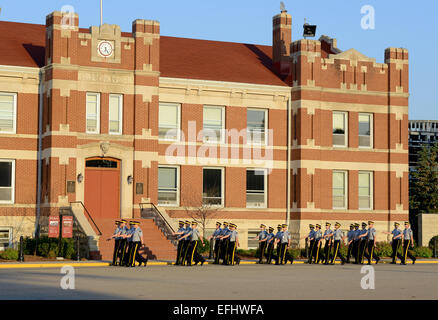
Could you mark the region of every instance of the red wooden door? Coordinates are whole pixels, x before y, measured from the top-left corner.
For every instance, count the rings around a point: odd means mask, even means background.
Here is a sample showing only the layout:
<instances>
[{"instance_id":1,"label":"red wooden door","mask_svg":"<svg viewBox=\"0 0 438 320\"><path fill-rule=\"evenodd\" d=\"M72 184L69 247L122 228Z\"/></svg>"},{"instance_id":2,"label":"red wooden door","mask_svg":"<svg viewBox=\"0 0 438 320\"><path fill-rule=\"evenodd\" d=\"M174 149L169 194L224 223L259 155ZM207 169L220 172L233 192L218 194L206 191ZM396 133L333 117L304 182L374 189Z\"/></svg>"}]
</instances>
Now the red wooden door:
<instances>
[{"instance_id":1,"label":"red wooden door","mask_svg":"<svg viewBox=\"0 0 438 320\"><path fill-rule=\"evenodd\" d=\"M120 161L113 159L92 158L94 159L87 159L84 179L85 183L85 206L93 219L97 219L120 218Z\"/></svg>"}]
</instances>

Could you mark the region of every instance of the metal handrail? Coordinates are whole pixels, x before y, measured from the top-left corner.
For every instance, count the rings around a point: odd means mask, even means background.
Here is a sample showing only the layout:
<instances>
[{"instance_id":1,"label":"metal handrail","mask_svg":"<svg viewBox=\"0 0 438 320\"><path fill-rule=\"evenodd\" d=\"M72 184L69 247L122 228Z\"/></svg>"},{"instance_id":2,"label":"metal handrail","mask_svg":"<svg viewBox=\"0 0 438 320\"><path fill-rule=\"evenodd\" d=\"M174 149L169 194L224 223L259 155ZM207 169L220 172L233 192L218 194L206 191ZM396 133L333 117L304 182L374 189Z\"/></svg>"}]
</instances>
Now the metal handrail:
<instances>
[{"instance_id":1,"label":"metal handrail","mask_svg":"<svg viewBox=\"0 0 438 320\"><path fill-rule=\"evenodd\" d=\"M85 206L82 201L72 201L74 202L70 202L70 204L74 203L78 203L81 204L85 211L87 215L87 220L91 221L93 224L95 228L98 232L98 235L101 236L102 234L102 233L95 222Z\"/></svg>"},{"instance_id":2,"label":"metal handrail","mask_svg":"<svg viewBox=\"0 0 438 320\"><path fill-rule=\"evenodd\" d=\"M146 205L152 205L154 211L161 219L170 230L172 233L176 231L173 228L164 217L155 205L154 203L140 203L139 205L142 211L144 209L143 206Z\"/></svg>"}]
</instances>

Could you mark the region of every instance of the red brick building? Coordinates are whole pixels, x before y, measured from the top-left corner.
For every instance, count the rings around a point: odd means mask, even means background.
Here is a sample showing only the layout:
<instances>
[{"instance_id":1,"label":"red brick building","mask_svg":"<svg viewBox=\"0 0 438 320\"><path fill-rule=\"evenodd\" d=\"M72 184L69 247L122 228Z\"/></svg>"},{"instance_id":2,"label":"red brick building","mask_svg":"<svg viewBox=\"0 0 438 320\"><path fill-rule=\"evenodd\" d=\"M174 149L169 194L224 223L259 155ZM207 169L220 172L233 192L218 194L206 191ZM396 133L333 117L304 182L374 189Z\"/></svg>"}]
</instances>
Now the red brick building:
<instances>
[{"instance_id":1,"label":"red brick building","mask_svg":"<svg viewBox=\"0 0 438 320\"><path fill-rule=\"evenodd\" d=\"M132 32L121 32L119 26L106 24L88 29L79 28L79 16L55 12L47 16L45 26L10 22L0 22L0 217L1 236L13 238L34 233L36 225L47 225L47 218L69 208L94 242L92 250L107 254L106 244L99 240L99 230L105 235L112 231L114 218L142 218L155 205L162 221L174 227L177 220L190 218L191 212L204 208L213 212L207 221L207 229L213 228L216 220L229 220L238 224L243 248L254 246L252 238L261 222L274 226L287 221L298 245L299 237L308 232L307 224L340 221L345 229L351 222L373 220L380 231L388 231L393 221L408 219L408 53L406 49L386 48L384 64L355 50L340 51L334 39L324 36L317 40L291 40L292 18L286 11L273 17L273 46L268 46L166 37L160 35L160 25L157 21L137 20L132 23ZM159 258L170 258L175 250L150 219L141 219L149 249Z\"/></svg>"}]
</instances>

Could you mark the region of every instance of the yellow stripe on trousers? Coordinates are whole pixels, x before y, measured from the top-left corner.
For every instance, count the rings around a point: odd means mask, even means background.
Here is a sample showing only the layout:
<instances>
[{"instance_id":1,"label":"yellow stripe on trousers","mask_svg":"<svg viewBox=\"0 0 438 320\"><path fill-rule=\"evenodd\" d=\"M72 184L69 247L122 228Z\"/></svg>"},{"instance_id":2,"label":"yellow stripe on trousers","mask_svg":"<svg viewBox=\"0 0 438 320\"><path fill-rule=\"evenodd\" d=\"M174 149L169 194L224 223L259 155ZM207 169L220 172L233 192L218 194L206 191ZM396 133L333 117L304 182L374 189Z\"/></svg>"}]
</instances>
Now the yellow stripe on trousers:
<instances>
[{"instance_id":1,"label":"yellow stripe on trousers","mask_svg":"<svg viewBox=\"0 0 438 320\"><path fill-rule=\"evenodd\" d=\"M372 261L373 257L374 245L373 243L372 248L370 254L370 261Z\"/></svg>"},{"instance_id":2,"label":"yellow stripe on trousers","mask_svg":"<svg viewBox=\"0 0 438 320\"><path fill-rule=\"evenodd\" d=\"M285 257L287 249L287 248L286 244L284 247L284 251L282 261L283 263L285 261Z\"/></svg>"},{"instance_id":3,"label":"yellow stripe on trousers","mask_svg":"<svg viewBox=\"0 0 438 320\"><path fill-rule=\"evenodd\" d=\"M134 249L132 253L132 266L136 267L135 266L135 258L137 250L138 244L136 244Z\"/></svg>"},{"instance_id":4,"label":"yellow stripe on trousers","mask_svg":"<svg viewBox=\"0 0 438 320\"><path fill-rule=\"evenodd\" d=\"M191 264L193 264L193 259L194 255L197 245L198 242L196 240L192 253L191 260Z\"/></svg>"},{"instance_id":5,"label":"yellow stripe on trousers","mask_svg":"<svg viewBox=\"0 0 438 320\"><path fill-rule=\"evenodd\" d=\"M316 259L315 260L318 265L318 260L320 248L320 242L318 241L317 251L316 255Z\"/></svg>"},{"instance_id":6,"label":"yellow stripe on trousers","mask_svg":"<svg viewBox=\"0 0 438 320\"><path fill-rule=\"evenodd\" d=\"M338 250L340 245L339 241L337 244L337 246L333 260L333 262L335 262L337 257Z\"/></svg>"},{"instance_id":7,"label":"yellow stripe on trousers","mask_svg":"<svg viewBox=\"0 0 438 320\"><path fill-rule=\"evenodd\" d=\"M410 242L410 240L408 240L408 244L407 244L404 257L404 261L402 262L406 263L407 257L407 253L409 248Z\"/></svg>"}]
</instances>

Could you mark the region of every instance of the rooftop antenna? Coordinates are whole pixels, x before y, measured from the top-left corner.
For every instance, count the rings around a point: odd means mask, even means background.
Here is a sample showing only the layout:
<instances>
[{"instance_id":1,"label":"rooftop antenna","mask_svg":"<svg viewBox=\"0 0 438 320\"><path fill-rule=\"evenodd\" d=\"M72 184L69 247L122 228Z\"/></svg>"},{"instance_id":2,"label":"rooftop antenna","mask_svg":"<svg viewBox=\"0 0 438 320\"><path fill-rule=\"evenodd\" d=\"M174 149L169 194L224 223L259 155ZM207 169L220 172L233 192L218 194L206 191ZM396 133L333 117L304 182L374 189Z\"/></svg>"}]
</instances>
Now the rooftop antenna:
<instances>
[{"instance_id":1,"label":"rooftop antenna","mask_svg":"<svg viewBox=\"0 0 438 320\"><path fill-rule=\"evenodd\" d=\"M103 22L103 0L100 0L100 26L102 26Z\"/></svg>"},{"instance_id":2,"label":"rooftop antenna","mask_svg":"<svg viewBox=\"0 0 438 320\"><path fill-rule=\"evenodd\" d=\"M281 1L280 4L280 9L282 13L285 12L287 12L285 5L283 1Z\"/></svg>"}]
</instances>

